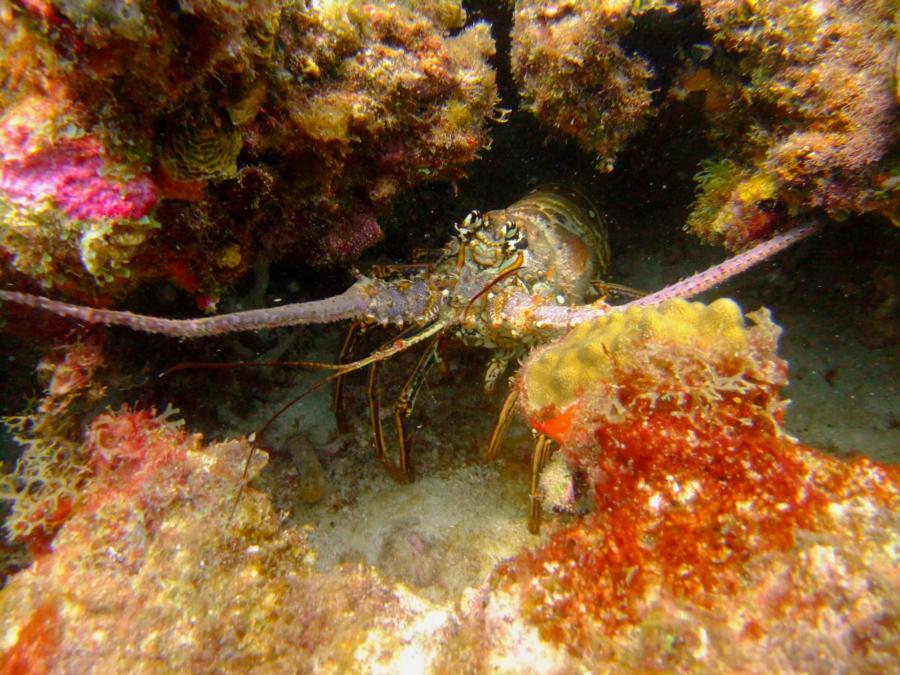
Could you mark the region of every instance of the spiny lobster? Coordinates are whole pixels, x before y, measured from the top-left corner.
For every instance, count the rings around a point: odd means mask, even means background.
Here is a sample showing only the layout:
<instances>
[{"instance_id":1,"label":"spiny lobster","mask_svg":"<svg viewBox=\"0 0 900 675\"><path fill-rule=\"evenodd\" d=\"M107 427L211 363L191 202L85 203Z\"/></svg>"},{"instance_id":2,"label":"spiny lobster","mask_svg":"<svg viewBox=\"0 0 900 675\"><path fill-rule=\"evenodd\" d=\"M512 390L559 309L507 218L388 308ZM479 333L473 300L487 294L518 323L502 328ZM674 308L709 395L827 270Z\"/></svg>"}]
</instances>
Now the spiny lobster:
<instances>
[{"instance_id":1,"label":"spiny lobster","mask_svg":"<svg viewBox=\"0 0 900 675\"><path fill-rule=\"evenodd\" d=\"M396 279L361 277L346 292L321 300L195 319L170 319L74 305L15 291L0 290L0 299L94 324L121 325L138 331L188 338L295 325L334 322L347 319L370 324L409 326L400 338L391 341L364 358L350 363L310 364L332 368L331 380L370 365L369 392L372 424L378 456L394 479L404 483L413 480L409 456L410 435L406 426L418 390L428 369L438 361L438 341L449 334L470 345L496 349L485 376L486 388L491 388L511 361L539 342L548 341L576 324L630 306L655 304L674 297L692 297L747 269L816 231L813 223L798 226L687 279L623 305L612 306L601 300L588 303L593 281L607 270L610 257L605 223L600 211L583 193L561 185L549 185L535 189L506 209L470 213L456 228L456 234L441 251L437 262L413 275ZM378 408L377 383L378 363L414 345L431 341L394 407L399 445L398 465L393 463L386 448ZM547 439L539 438L532 464L530 530L538 531L540 513L537 480L548 453ZM493 457L516 405L515 389L506 400L488 447L487 455Z\"/></svg>"}]
</instances>

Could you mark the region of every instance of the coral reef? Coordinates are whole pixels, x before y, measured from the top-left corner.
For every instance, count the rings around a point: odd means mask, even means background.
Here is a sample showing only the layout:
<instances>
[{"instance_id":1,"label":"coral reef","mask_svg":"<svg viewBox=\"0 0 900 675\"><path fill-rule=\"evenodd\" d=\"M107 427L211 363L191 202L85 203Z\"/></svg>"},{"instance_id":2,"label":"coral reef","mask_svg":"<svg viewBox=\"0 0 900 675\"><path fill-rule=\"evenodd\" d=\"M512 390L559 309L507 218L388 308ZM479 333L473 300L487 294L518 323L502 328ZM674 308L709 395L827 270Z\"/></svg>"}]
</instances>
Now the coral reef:
<instances>
[{"instance_id":1,"label":"coral reef","mask_svg":"<svg viewBox=\"0 0 900 675\"><path fill-rule=\"evenodd\" d=\"M655 3L634 3L615 0L592 0L588 2L546 2L542 0L520 0L515 7L514 26L512 32L512 71L523 98L523 106L554 132L575 138L584 150L597 156L597 167L603 170L612 170L615 155L635 133L641 129L653 112L650 85L654 72L646 59L623 48L620 41L632 28L634 15L652 8Z\"/></svg>"},{"instance_id":2,"label":"coral reef","mask_svg":"<svg viewBox=\"0 0 900 675\"><path fill-rule=\"evenodd\" d=\"M12 580L0 595L0 610L4 618L0 639L0 668L3 672L188 670L235 672L305 672L315 669L346 672L362 663L381 663L394 673L432 659L440 643L432 640L449 617L399 589L389 588L370 572L350 568L327 574L313 574L315 556L307 542L308 534L286 526L263 494L248 488L233 509L249 446L245 440L203 445L198 435L190 435L172 421L145 411L124 410L99 416L89 428L86 447L97 474L82 503L57 536L51 553ZM254 476L265 465L264 453L256 453L249 475Z\"/></svg>"},{"instance_id":3,"label":"coral reef","mask_svg":"<svg viewBox=\"0 0 900 675\"><path fill-rule=\"evenodd\" d=\"M700 69L689 63L686 75L695 80L700 70L712 71L702 88L707 94L705 109L712 126L710 136L721 152L698 174L698 201L688 223L689 229L709 241L736 248L769 235L792 212L821 209L837 220L854 213L881 212L897 223L896 154L898 104L894 76L897 48L893 2L810 2L799 9L795 3L772 0L750 3L728 0L701 0L700 7L716 53L710 66Z\"/></svg>"},{"instance_id":4,"label":"coral reef","mask_svg":"<svg viewBox=\"0 0 900 675\"><path fill-rule=\"evenodd\" d=\"M786 0L692 0L631 3L608 0L556 2L521 0L516 3L512 44L512 69L526 108L551 130L575 139L584 150L597 156L598 169L611 170L616 153L662 109L661 124L672 125L686 117L682 101L700 101L696 109L707 118L709 139L715 150L697 173L697 199L686 228L708 241L737 251L787 226L790 215L819 210L839 221L852 214L876 212L900 223L896 151L898 104L895 73L897 54L895 7L890 0L806 3L802 8ZM659 27L670 20L668 33Z\"/></svg>"},{"instance_id":5,"label":"coral reef","mask_svg":"<svg viewBox=\"0 0 900 675\"><path fill-rule=\"evenodd\" d=\"M426 180L455 178L480 149L487 146L486 121L493 116L497 98L493 73L485 61L495 50L488 26L481 22L462 29L465 16L458 2L440 0L422 3L326 3L317 15L286 6L270 68L269 94L261 112L267 115L246 135L249 154L264 157L275 151L286 159L275 166L293 196L287 214L302 231L316 261L333 262L351 259L380 236L375 216L401 190ZM321 230L326 223L330 230L324 237L310 240L309 233ZM446 36L451 29L460 30L455 36Z\"/></svg>"},{"instance_id":6,"label":"coral reef","mask_svg":"<svg viewBox=\"0 0 900 675\"><path fill-rule=\"evenodd\" d=\"M41 368L48 388L33 410L9 421L25 455L0 488L13 507L9 534L28 543L34 560L0 591L0 672L370 672L891 671L899 654L900 473L869 460L827 457L784 433L786 363L775 353L779 330L764 309L746 316L735 303L663 302L653 293L622 311L584 323L530 356L516 383L525 420L562 446L546 466L539 489L555 516L540 539L529 538L524 522L527 463L512 453L488 469L475 462L491 423L484 400L469 395L482 363L451 365L440 386L418 397L423 480L400 490L380 474L363 425L335 437L326 396L295 410L268 439L288 450L278 470L258 479L267 457L244 439L205 443L166 411L128 407L94 416L102 393L93 373L104 365L99 343L90 338L50 353ZM458 0L319 0L315 2L29 0L0 6L0 278L5 286L41 287L102 307L120 300L144 280L161 279L182 286L205 308L253 264L260 284L243 302L262 307L268 259L291 254L318 265L350 260L381 236L378 219L399 192L424 181L456 177L487 142L486 125L496 106L488 26L467 24ZM702 165L691 228L705 239L735 248L782 237L806 237L812 225L769 238L801 212L897 214L896 82L888 72L898 64L887 0L807 3L721 0L677 3L698 26L704 20L710 42L677 57L683 73L674 84L635 36L652 12L657 21L676 14L675 2L519 0L516 11L514 67L528 105L548 127L575 137L604 170L659 106L701 103L718 154ZM244 380L214 386L240 402L228 411L206 385L183 386L210 415L191 419L224 435L253 426L308 384L265 372L255 398ZM872 323L864 329L874 345L896 342L897 277L889 264L875 269L869 282ZM555 301L537 309L526 293L528 321L562 329L609 308ZM282 336L263 358L327 359L331 342L312 330L306 345ZM767 290L800 304L802 285L829 285L803 267ZM661 293L693 292L739 270L730 259ZM836 365L820 346L805 361L806 379L834 380ZM194 326L132 316L125 325L174 332ZM503 177L541 175L533 156L520 170L502 153ZM51 330L8 313L10 329L41 336ZM145 384L140 395L170 400L178 386ZM265 337L233 350L248 361L264 351ZM398 284L392 311L416 299L408 285ZM864 392L890 408L890 393L873 384ZM383 379L404 386L404 367L394 363ZM499 482L509 494L494 503L483 497ZM363 407L368 392L363 382L347 385ZM97 321L103 311L79 307L72 316ZM178 358L203 353L170 341ZM669 264L682 253L660 236ZM635 201L655 184L636 179ZM531 444L527 426L519 431L519 446ZM837 405L863 406L862 393Z\"/></svg>"},{"instance_id":7,"label":"coral reef","mask_svg":"<svg viewBox=\"0 0 900 675\"><path fill-rule=\"evenodd\" d=\"M0 103L0 260L16 283L38 285L84 300L115 302L146 278L168 280L191 292L202 307L213 306L221 291L257 261L295 255L317 266L349 261L382 237L377 220L400 191L424 181L459 178L463 165L488 145L487 126L497 100L494 74L485 61L495 50L486 24L465 25L465 14L457 0L434 0L426 3L272 2L236 3L223 1L179 4L174 10L159 2L31 3L0 15L1 82Z\"/></svg>"},{"instance_id":8,"label":"coral reef","mask_svg":"<svg viewBox=\"0 0 900 675\"><path fill-rule=\"evenodd\" d=\"M526 416L540 429L551 423L555 429L546 433L559 440L565 440L565 429L556 429L565 419L569 425L574 421L569 407L589 389L621 383L624 372L628 378L640 371L645 378L633 386L645 396L656 396L702 414L716 414L704 405L690 405L685 397L703 397L707 405L718 399L724 386L712 383L711 391L705 393L699 385L695 391L678 387L678 379L687 371L672 358L668 364L660 358L650 360L655 370L648 369L646 363L637 368L633 362L652 348L694 348L698 365L705 353L713 363L723 354L733 359L747 348L748 340L741 311L733 301L722 299L707 306L677 299L664 302L656 309L634 307L579 325L561 342L532 356L523 374L524 390L523 404ZM622 414L628 403L619 396L609 396L604 399L610 408L608 416L614 418ZM740 391L740 363L732 367L735 391ZM785 377L770 382L776 388L787 382ZM754 381L758 383L773 379L770 374L765 381L755 374ZM660 387L672 387L672 392L664 392ZM776 410L768 410L769 417L774 417Z\"/></svg>"}]
</instances>

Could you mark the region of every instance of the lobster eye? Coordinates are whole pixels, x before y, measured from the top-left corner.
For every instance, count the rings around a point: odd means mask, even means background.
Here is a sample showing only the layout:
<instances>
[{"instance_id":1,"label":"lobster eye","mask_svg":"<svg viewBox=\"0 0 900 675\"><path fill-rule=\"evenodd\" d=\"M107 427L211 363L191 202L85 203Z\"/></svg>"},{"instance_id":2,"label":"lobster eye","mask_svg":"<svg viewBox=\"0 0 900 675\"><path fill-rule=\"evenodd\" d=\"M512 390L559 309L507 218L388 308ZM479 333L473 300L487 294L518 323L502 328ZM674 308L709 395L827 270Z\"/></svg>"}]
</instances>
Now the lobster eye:
<instances>
[{"instance_id":1,"label":"lobster eye","mask_svg":"<svg viewBox=\"0 0 900 675\"><path fill-rule=\"evenodd\" d=\"M465 217L461 223L454 226L457 234L463 237L467 237L470 233L479 229L482 227L483 223L481 212L477 210L473 210Z\"/></svg>"}]
</instances>

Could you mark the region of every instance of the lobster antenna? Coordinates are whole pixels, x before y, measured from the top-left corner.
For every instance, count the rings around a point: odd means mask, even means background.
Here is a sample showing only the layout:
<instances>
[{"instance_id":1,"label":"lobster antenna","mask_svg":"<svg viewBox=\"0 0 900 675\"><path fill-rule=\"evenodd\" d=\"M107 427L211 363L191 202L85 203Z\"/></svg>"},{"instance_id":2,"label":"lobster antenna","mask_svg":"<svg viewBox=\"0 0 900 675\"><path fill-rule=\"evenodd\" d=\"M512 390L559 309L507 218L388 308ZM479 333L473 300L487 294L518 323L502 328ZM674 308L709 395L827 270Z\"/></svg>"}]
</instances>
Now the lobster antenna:
<instances>
[{"instance_id":1,"label":"lobster antenna","mask_svg":"<svg viewBox=\"0 0 900 675\"><path fill-rule=\"evenodd\" d=\"M371 299L360 284L355 284L341 294L320 300L192 319L169 319L138 314L122 311L84 307L30 294L0 289L0 300L39 309L87 323L124 326L141 332L154 333L175 337L195 338L234 332L315 323L329 323L345 319L352 319L369 311Z\"/></svg>"},{"instance_id":2,"label":"lobster antenna","mask_svg":"<svg viewBox=\"0 0 900 675\"><path fill-rule=\"evenodd\" d=\"M254 367L279 367L339 370L344 364L334 364L326 362L310 361L290 361L269 360L265 361L248 361L214 362L203 361L197 362L191 361L179 363L161 372L158 378L164 378L179 371L192 369L213 370L227 370Z\"/></svg>"},{"instance_id":3,"label":"lobster antenna","mask_svg":"<svg viewBox=\"0 0 900 675\"><path fill-rule=\"evenodd\" d=\"M305 389L302 393L295 397L285 404L272 416L268 420L263 427L251 435L251 442L250 451L245 462L241 477L239 489L236 495L228 518L228 523L232 520L243 493L245 485L247 484L247 477L252 459L256 450L255 442L257 438L263 437L273 423L277 419L284 413L299 401L337 377L337 374L332 374L322 379Z\"/></svg>"}]
</instances>

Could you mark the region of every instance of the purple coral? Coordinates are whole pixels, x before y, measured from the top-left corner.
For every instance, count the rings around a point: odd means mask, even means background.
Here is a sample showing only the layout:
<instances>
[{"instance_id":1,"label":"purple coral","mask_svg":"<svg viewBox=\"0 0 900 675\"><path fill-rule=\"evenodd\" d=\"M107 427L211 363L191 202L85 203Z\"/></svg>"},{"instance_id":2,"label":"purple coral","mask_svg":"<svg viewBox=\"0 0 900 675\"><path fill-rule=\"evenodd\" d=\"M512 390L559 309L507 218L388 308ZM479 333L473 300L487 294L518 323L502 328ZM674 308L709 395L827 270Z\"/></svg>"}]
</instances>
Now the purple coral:
<instances>
[{"instance_id":1,"label":"purple coral","mask_svg":"<svg viewBox=\"0 0 900 675\"><path fill-rule=\"evenodd\" d=\"M321 244L323 261L343 261L355 259L365 250L379 241L383 238L383 233L375 217L369 213L359 213L350 218L349 224L343 226L335 225L324 237Z\"/></svg>"}]
</instances>

